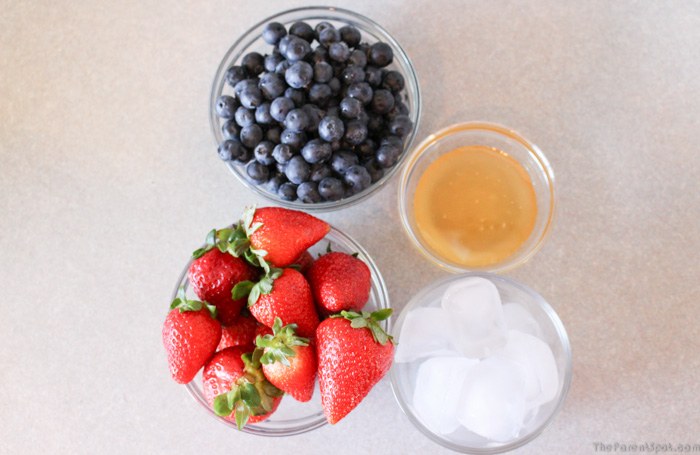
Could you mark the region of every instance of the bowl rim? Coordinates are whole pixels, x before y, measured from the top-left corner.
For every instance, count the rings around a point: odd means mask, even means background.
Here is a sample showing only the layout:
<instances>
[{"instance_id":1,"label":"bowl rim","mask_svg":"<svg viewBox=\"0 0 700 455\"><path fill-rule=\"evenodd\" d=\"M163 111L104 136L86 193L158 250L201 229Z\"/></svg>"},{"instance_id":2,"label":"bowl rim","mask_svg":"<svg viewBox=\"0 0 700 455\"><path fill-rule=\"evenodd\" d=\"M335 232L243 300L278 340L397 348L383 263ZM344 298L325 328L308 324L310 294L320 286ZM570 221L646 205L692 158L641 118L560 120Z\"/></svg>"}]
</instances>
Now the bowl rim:
<instances>
[{"instance_id":1,"label":"bowl rim","mask_svg":"<svg viewBox=\"0 0 700 455\"><path fill-rule=\"evenodd\" d=\"M531 296L537 304L549 318L557 333L559 341L565 356L564 375L561 391L556 405L545 421L533 431L512 442L494 447L478 448L463 446L446 440L431 431L421 423L417 416L412 413L408 404L401 396L401 388L399 384L399 374L393 366L389 374L392 392L397 403L412 424L422 433L433 441L456 452L476 454L494 454L506 452L525 445L533 440L538 436L550 425L561 410L568 395L573 377L573 357L570 341L568 334L560 317L546 299L540 294L528 286L509 277L489 272L479 271L471 271L444 277L432 282L417 292L403 308L395 324L396 332L396 337L400 343L400 330L409 311L418 306L421 300L429 293L442 286L466 277L481 277L507 286L511 286L520 290Z\"/></svg>"},{"instance_id":2,"label":"bowl rim","mask_svg":"<svg viewBox=\"0 0 700 455\"><path fill-rule=\"evenodd\" d=\"M358 257L366 263L370 270L371 284L371 290L375 290L377 295L377 309L386 308L391 308L391 303L387 286L381 273L375 262L364 247L352 237L331 224L329 233L315 245L322 243L328 235L339 238L342 242L350 245L354 251L358 253ZM280 437L291 436L305 433L321 427L329 423L321 411L316 419L306 424L299 424L288 429L270 428L264 428L265 421L259 423L246 425L239 431L257 436ZM222 424L237 429L234 423L217 416L201 394L201 388L197 383L199 376L199 372L193 380L184 385L187 391L194 401L209 415ZM189 284L188 271L194 259L190 256L179 276L171 297L171 301L177 297L180 286ZM392 324L391 319L397 316L393 316L379 323L386 332L390 333ZM315 417L312 414L309 418ZM201 247L206 246L202 243Z\"/></svg>"},{"instance_id":3,"label":"bowl rim","mask_svg":"<svg viewBox=\"0 0 700 455\"><path fill-rule=\"evenodd\" d=\"M398 189L398 209L402 225L412 244L417 250L433 264L451 273L476 272L496 272L500 273L509 271L522 265L532 258L542 247L550 234L556 218L558 202L558 193L556 189L556 180L551 164L540 148L517 131L498 123L483 121L466 121L452 124L429 135L412 150L409 158L404 165ZM547 185L549 196L549 203L546 209L546 222L541 232L533 245L526 251L522 253L517 252L499 263L483 267L472 267L462 266L449 262L433 253L422 243L411 225L408 205L413 201L408 199L407 192L408 181L413 177L413 170L428 148L449 136L470 131L483 131L496 134L519 143L530 155L541 170ZM543 209L538 207L538 213Z\"/></svg>"},{"instance_id":4,"label":"bowl rim","mask_svg":"<svg viewBox=\"0 0 700 455\"><path fill-rule=\"evenodd\" d=\"M390 44L395 55L404 63L408 70L408 74L402 74L415 96L415 107L409 114L413 123L412 131L404 141L404 151L395 165L387 170L379 180L360 193L335 201L328 201L316 203L305 203L298 201L285 201L246 179L239 169L243 163L225 162L230 172L246 187L271 202L287 208L321 213L352 206L364 200L385 186L404 164L415 141L420 124L422 104L419 79L412 61L398 42L386 29L373 20L361 14L339 7L317 5L289 9L270 16L256 23L245 31L227 50L217 68L212 85L209 103L209 121L217 148L223 138L220 131L219 119L216 113L216 101L225 84L223 76L229 65L233 64L252 43L258 40L259 35L251 36L253 31L266 24L287 15L305 12L319 14L332 14L337 13L349 16L359 23L363 23L381 35L383 41ZM306 19L298 19L299 21L315 19L323 19L343 21L343 19L312 16ZM230 62L230 57L237 51L239 55Z\"/></svg>"}]
</instances>

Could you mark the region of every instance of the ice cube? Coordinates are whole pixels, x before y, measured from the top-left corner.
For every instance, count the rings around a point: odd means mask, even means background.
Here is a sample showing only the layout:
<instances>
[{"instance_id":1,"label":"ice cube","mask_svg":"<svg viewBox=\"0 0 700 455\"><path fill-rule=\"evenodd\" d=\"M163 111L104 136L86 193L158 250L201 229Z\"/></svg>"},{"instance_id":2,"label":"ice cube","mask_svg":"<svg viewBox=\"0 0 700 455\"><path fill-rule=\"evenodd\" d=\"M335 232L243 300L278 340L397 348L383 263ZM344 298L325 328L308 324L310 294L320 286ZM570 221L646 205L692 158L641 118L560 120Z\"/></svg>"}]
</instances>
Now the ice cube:
<instances>
[{"instance_id":1,"label":"ice cube","mask_svg":"<svg viewBox=\"0 0 700 455\"><path fill-rule=\"evenodd\" d=\"M456 430L460 425L457 418L458 400L466 377L470 369L480 361L461 357L433 357L421 363L416 376L416 383L413 396L413 406L418 417L425 426L435 433L446 435Z\"/></svg>"},{"instance_id":2,"label":"ice cube","mask_svg":"<svg viewBox=\"0 0 700 455\"><path fill-rule=\"evenodd\" d=\"M453 343L457 349L465 355L472 358L485 358L506 344L506 329L500 297L498 290L492 282L486 279L478 277L466 277L450 285L442 297L441 306L446 311L453 336Z\"/></svg>"},{"instance_id":3,"label":"ice cube","mask_svg":"<svg viewBox=\"0 0 700 455\"><path fill-rule=\"evenodd\" d=\"M450 327L447 316L444 310L440 308L417 308L407 314L401 330L394 360L398 362L410 362L423 357L456 354L455 348L450 344Z\"/></svg>"},{"instance_id":4,"label":"ice cube","mask_svg":"<svg viewBox=\"0 0 700 455\"><path fill-rule=\"evenodd\" d=\"M525 307L518 303L503 303L503 310L506 327L510 330L517 330L524 333L530 334L541 339L543 336L541 328L535 319Z\"/></svg>"},{"instance_id":5,"label":"ice cube","mask_svg":"<svg viewBox=\"0 0 700 455\"><path fill-rule=\"evenodd\" d=\"M508 341L504 348L496 354L494 358L508 359L522 367L525 372L525 396L528 409L537 407L554 399L559 389L559 377L556 362L552 351L549 345L540 339L531 335L511 329L508 333Z\"/></svg>"},{"instance_id":6,"label":"ice cube","mask_svg":"<svg viewBox=\"0 0 700 455\"><path fill-rule=\"evenodd\" d=\"M460 423L469 430L492 441L506 442L517 438L522 428L527 411L525 400L525 381L523 369L517 364L505 358L491 357L482 361L477 365L470 369L460 395L457 416Z\"/></svg>"}]
</instances>

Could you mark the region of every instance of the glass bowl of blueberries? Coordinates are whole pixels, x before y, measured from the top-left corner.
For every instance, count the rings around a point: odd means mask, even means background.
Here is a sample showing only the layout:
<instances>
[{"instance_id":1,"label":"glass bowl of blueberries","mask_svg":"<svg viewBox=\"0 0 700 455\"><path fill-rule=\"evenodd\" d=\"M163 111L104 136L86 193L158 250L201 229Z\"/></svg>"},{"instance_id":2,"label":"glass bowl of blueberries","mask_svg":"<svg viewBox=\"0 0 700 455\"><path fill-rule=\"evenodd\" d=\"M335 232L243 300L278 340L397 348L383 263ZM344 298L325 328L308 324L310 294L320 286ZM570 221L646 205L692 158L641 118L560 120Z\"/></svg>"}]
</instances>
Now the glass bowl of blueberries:
<instances>
[{"instance_id":1,"label":"glass bowl of blueberries","mask_svg":"<svg viewBox=\"0 0 700 455\"><path fill-rule=\"evenodd\" d=\"M350 11L332 7L305 7L286 11L265 19L244 33L227 51L216 73L210 100L210 118L219 156L244 185L269 200L288 208L318 211L332 210L359 202L383 186L395 173L405 158L415 137L420 116L421 102L417 77L408 56L388 32L372 20Z\"/></svg>"}]
</instances>

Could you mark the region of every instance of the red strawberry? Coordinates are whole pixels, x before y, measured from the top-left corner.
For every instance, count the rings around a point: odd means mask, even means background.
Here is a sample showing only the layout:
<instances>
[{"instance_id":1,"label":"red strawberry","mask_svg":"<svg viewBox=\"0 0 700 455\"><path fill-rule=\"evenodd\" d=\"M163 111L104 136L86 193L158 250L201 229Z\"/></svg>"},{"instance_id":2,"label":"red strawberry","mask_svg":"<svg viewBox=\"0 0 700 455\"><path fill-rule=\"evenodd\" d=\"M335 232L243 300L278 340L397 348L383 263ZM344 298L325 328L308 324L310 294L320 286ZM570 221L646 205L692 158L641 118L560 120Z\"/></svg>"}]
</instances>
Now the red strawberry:
<instances>
[{"instance_id":1,"label":"red strawberry","mask_svg":"<svg viewBox=\"0 0 700 455\"><path fill-rule=\"evenodd\" d=\"M330 227L326 222L303 212L283 208L271 207L256 209L251 221L249 212L245 214L243 222L253 249L266 251L264 258L269 264L275 267L286 267L292 264L303 252L323 238L330 231Z\"/></svg>"},{"instance_id":2,"label":"red strawberry","mask_svg":"<svg viewBox=\"0 0 700 455\"><path fill-rule=\"evenodd\" d=\"M256 338L256 346L264 350L260 360L263 372L268 381L297 400L303 402L307 402L311 400L313 393L317 368L316 351L307 338L302 338L295 335L296 324L291 324L283 327L280 318L276 318L272 329L274 334Z\"/></svg>"},{"instance_id":3,"label":"red strawberry","mask_svg":"<svg viewBox=\"0 0 700 455\"><path fill-rule=\"evenodd\" d=\"M236 423L239 429L249 423L261 422L267 418L276 410L283 393L266 380L260 368L260 364L253 361L250 353L246 353L239 347L233 347L217 352L205 366L203 373L203 392L206 400L218 415Z\"/></svg>"},{"instance_id":4,"label":"red strawberry","mask_svg":"<svg viewBox=\"0 0 700 455\"><path fill-rule=\"evenodd\" d=\"M167 354L169 367L172 376L175 381L182 384L190 382L206 362L214 353L221 337L221 325L213 316L214 308L198 301L187 300L184 295L185 291L181 287L179 295L171 305L172 310L167 315L162 332L162 340Z\"/></svg>"},{"instance_id":5,"label":"red strawberry","mask_svg":"<svg viewBox=\"0 0 700 455\"><path fill-rule=\"evenodd\" d=\"M258 336L272 335L273 333L272 329L269 327L265 325L258 323L257 326L255 334L255 338L256 340Z\"/></svg>"},{"instance_id":6,"label":"red strawberry","mask_svg":"<svg viewBox=\"0 0 700 455\"><path fill-rule=\"evenodd\" d=\"M229 347L239 346L243 348L245 352L252 352L255 346L255 341L258 324L256 320L248 315L241 314L234 319L234 321L229 325L222 327L222 335L218 346L216 350L219 351Z\"/></svg>"},{"instance_id":7,"label":"red strawberry","mask_svg":"<svg viewBox=\"0 0 700 455\"><path fill-rule=\"evenodd\" d=\"M188 272L188 277L194 292L201 300L209 302L217 307L219 320L225 325L231 325L245 304L245 299L234 300L231 295L233 287L241 281L257 279L258 272L244 260L225 252L221 252L218 248L212 248L193 261ZM202 251L198 250L195 254Z\"/></svg>"},{"instance_id":8,"label":"red strawberry","mask_svg":"<svg viewBox=\"0 0 700 455\"><path fill-rule=\"evenodd\" d=\"M301 273L293 269L284 269L280 273L279 269L275 269L264 288L259 286L264 282L255 285L249 296L249 309L252 315L262 324L272 328L276 317L279 317L284 325L294 323L298 326L297 333L301 336L308 337L313 335L319 323L319 319L314 305L309 284ZM268 280L268 276L262 280Z\"/></svg>"},{"instance_id":9,"label":"red strawberry","mask_svg":"<svg viewBox=\"0 0 700 455\"><path fill-rule=\"evenodd\" d=\"M303 274L305 274L314 262L313 257L308 250L303 253L294 261L293 265L295 268L298 267L298 270Z\"/></svg>"},{"instance_id":10,"label":"red strawberry","mask_svg":"<svg viewBox=\"0 0 700 455\"><path fill-rule=\"evenodd\" d=\"M364 262L351 255L340 252L329 252L318 259L313 263L306 275L309 281L313 296L321 314L327 315L345 310L359 311L363 308L369 297L371 283L370 270Z\"/></svg>"},{"instance_id":11,"label":"red strawberry","mask_svg":"<svg viewBox=\"0 0 700 455\"><path fill-rule=\"evenodd\" d=\"M323 321L318 327L316 334L318 361L318 373L322 407L329 423L334 424L341 420L361 402L371 389L389 370L392 362L394 347L390 337L379 326L378 321L388 318L391 314L391 308L370 313L365 312L359 313L343 311L341 315L335 315Z\"/></svg>"}]
</instances>

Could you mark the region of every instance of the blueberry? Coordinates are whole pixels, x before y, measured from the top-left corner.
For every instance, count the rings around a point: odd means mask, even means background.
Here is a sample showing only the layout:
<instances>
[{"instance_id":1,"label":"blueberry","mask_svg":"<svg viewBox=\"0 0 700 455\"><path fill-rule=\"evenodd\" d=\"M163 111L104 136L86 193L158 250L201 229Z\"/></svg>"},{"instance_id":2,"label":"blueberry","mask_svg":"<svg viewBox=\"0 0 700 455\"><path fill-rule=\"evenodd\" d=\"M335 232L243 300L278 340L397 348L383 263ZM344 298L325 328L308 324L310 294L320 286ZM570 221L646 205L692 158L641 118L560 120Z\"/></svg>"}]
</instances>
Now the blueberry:
<instances>
[{"instance_id":1,"label":"blueberry","mask_svg":"<svg viewBox=\"0 0 700 455\"><path fill-rule=\"evenodd\" d=\"M286 144L290 146L295 150L300 150L306 142L307 138L306 134L302 131L294 131L286 129L281 132L280 142L283 144Z\"/></svg>"},{"instance_id":2,"label":"blueberry","mask_svg":"<svg viewBox=\"0 0 700 455\"><path fill-rule=\"evenodd\" d=\"M275 72L277 67L281 62L285 60L283 56L278 52L274 52L264 57L264 65L265 71L270 72Z\"/></svg>"},{"instance_id":3,"label":"blueberry","mask_svg":"<svg viewBox=\"0 0 700 455\"><path fill-rule=\"evenodd\" d=\"M314 68L314 81L321 83L326 83L330 81L333 77L333 69L331 65L326 62L322 61L322 62L315 63Z\"/></svg>"},{"instance_id":4,"label":"blueberry","mask_svg":"<svg viewBox=\"0 0 700 455\"><path fill-rule=\"evenodd\" d=\"M266 166L254 160L249 162L246 166L245 170L248 177L256 183L259 184L266 182L269 178L269 170Z\"/></svg>"},{"instance_id":5,"label":"blueberry","mask_svg":"<svg viewBox=\"0 0 700 455\"><path fill-rule=\"evenodd\" d=\"M282 95L287 87L283 78L279 74L273 73L266 73L261 76L259 83L259 87L264 97L268 100L272 100Z\"/></svg>"},{"instance_id":6,"label":"blueberry","mask_svg":"<svg viewBox=\"0 0 700 455\"><path fill-rule=\"evenodd\" d=\"M377 135L385 130L386 126L385 120L383 116L379 114L371 113L368 120L367 124L368 130L368 134L373 135Z\"/></svg>"},{"instance_id":7,"label":"blueberry","mask_svg":"<svg viewBox=\"0 0 700 455\"><path fill-rule=\"evenodd\" d=\"M362 165L367 169L367 170L371 178L371 183L375 183L383 177L384 173L384 169L377 163L376 159L373 158Z\"/></svg>"},{"instance_id":8,"label":"blueberry","mask_svg":"<svg viewBox=\"0 0 700 455\"><path fill-rule=\"evenodd\" d=\"M312 52L308 57L311 63L315 64L322 62L328 63L328 51L326 47L322 45L318 45Z\"/></svg>"},{"instance_id":9,"label":"blueberry","mask_svg":"<svg viewBox=\"0 0 700 455\"><path fill-rule=\"evenodd\" d=\"M227 161L235 160L243 162L250 160L250 151L245 148L240 142L232 140L226 140L219 145L218 152L219 156L222 160Z\"/></svg>"},{"instance_id":10,"label":"blueberry","mask_svg":"<svg viewBox=\"0 0 700 455\"><path fill-rule=\"evenodd\" d=\"M351 25L345 25L339 29L341 40L351 47L355 47L360 43L361 39L361 34L359 30L355 27Z\"/></svg>"},{"instance_id":11,"label":"blueberry","mask_svg":"<svg viewBox=\"0 0 700 455\"><path fill-rule=\"evenodd\" d=\"M350 85L357 82L362 82L365 78L365 72L362 67L358 66L351 65L346 67L342 72L340 78L345 85Z\"/></svg>"},{"instance_id":12,"label":"blueberry","mask_svg":"<svg viewBox=\"0 0 700 455\"><path fill-rule=\"evenodd\" d=\"M310 121L309 116L303 109L294 109L288 113L284 120L284 125L287 130L296 131L304 131L308 126Z\"/></svg>"},{"instance_id":13,"label":"blueberry","mask_svg":"<svg viewBox=\"0 0 700 455\"><path fill-rule=\"evenodd\" d=\"M277 44L277 50L283 55L285 54L289 43L293 36L289 35L285 35L287 36L282 37Z\"/></svg>"},{"instance_id":14,"label":"blueberry","mask_svg":"<svg viewBox=\"0 0 700 455\"><path fill-rule=\"evenodd\" d=\"M257 88L258 82L258 78L248 78L250 79L245 79L238 82L234 87L234 92L240 99L240 94L245 90L253 88Z\"/></svg>"},{"instance_id":15,"label":"blueberry","mask_svg":"<svg viewBox=\"0 0 700 455\"><path fill-rule=\"evenodd\" d=\"M360 43L360 44L356 46L356 49L361 51L369 58L370 51L371 47L368 43Z\"/></svg>"},{"instance_id":16,"label":"blueberry","mask_svg":"<svg viewBox=\"0 0 700 455\"><path fill-rule=\"evenodd\" d=\"M391 47L386 43L378 42L371 45L369 56L369 60L372 65L379 67L384 67L392 63L393 59L393 51Z\"/></svg>"},{"instance_id":17,"label":"blueberry","mask_svg":"<svg viewBox=\"0 0 700 455\"><path fill-rule=\"evenodd\" d=\"M223 137L228 140L234 140L239 141L239 139L241 128L234 119L226 121L222 126L221 129Z\"/></svg>"},{"instance_id":18,"label":"blueberry","mask_svg":"<svg viewBox=\"0 0 700 455\"><path fill-rule=\"evenodd\" d=\"M365 81L370 84L371 87L375 88L379 87L382 83L383 78L383 74L382 70L376 67L372 66L367 66L365 69Z\"/></svg>"},{"instance_id":19,"label":"blueberry","mask_svg":"<svg viewBox=\"0 0 700 455\"><path fill-rule=\"evenodd\" d=\"M395 103L394 107L390 112L385 115L389 120L393 120L396 116L401 115L408 115L409 113L408 107L406 105L398 96L395 96Z\"/></svg>"},{"instance_id":20,"label":"blueberry","mask_svg":"<svg viewBox=\"0 0 700 455\"><path fill-rule=\"evenodd\" d=\"M309 179L311 171L310 165L306 162L302 156L296 155L290 159L286 166L285 170L285 174L288 179L293 183L299 184Z\"/></svg>"},{"instance_id":21,"label":"blueberry","mask_svg":"<svg viewBox=\"0 0 700 455\"><path fill-rule=\"evenodd\" d=\"M400 91L405 87L405 82L403 76L397 71L392 70L387 72L384 76L382 84L382 87L391 91L395 93Z\"/></svg>"},{"instance_id":22,"label":"blueberry","mask_svg":"<svg viewBox=\"0 0 700 455\"><path fill-rule=\"evenodd\" d=\"M263 100L263 96L260 90L256 87L247 87L240 93L239 98L241 105L242 105L249 109L253 109L262 104Z\"/></svg>"},{"instance_id":23,"label":"blueberry","mask_svg":"<svg viewBox=\"0 0 700 455\"><path fill-rule=\"evenodd\" d=\"M260 54L256 52L251 52L244 56L241 62L242 66L246 68L247 73L250 75L258 75L264 71L264 57Z\"/></svg>"},{"instance_id":24,"label":"blueberry","mask_svg":"<svg viewBox=\"0 0 700 455\"><path fill-rule=\"evenodd\" d=\"M348 87L347 92L347 96L357 99L366 105L372 100L373 95L373 91L369 84L365 82L356 82Z\"/></svg>"},{"instance_id":25,"label":"blueberry","mask_svg":"<svg viewBox=\"0 0 700 455\"><path fill-rule=\"evenodd\" d=\"M285 73L285 80L289 86L298 89L307 86L313 79L313 69L311 65L304 61L298 61L291 65Z\"/></svg>"},{"instance_id":26,"label":"blueberry","mask_svg":"<svg viewBox=\"0 0 700 455\"><path fill-rule=\"evenodd\" d=\"M275 165L275 167L278 173L280 173L284 175L285 173L287 163L280 163L276 162ZM286 175L285 178L286 180Z\"/></svg>"},{"instance_id":27,"label":"blueberry","mask_svg":"<svg viewBox=\"0 0 700 455\"><path fill-rule=\"evenodd\" d=\"M308 41L298 37L292 36L288 42L285 51L281 53L290 61L295 62L304 59L305 56L311 52L311 47Z\"/></svg>"},{"instance_id":28,"label":"blueberry","mask_svg":"<svg viewBox=\"0 0 700 455\"><path fill-rule=\"evenodd\" d=\"M318 38L319 43L324 44L322 45L328 46L332 43L340 41L340 34L338 30L333 27L329 27L322 30L318 33Z\"/></svg>"},{"instance_id":29,"label":"blueberry","mask_svg":"<svg viewBox=\"0 0 700 455\"><path fill-rule=\"evenodd\" d=\"M229 119L234 117L235 112L238 107L238 103L233 97L226 95L222 95L217 99L216 108L216 112L219 117L225 119Z\"/></svg>"},{"instance_id":30,"label":"blueberry","mask_svg":"<svg viewBox=\"0 0 700 455\"><path fill-rule=\"evenodd\" d=\"M328 84L331 89L332 95L336 96L340 93L342 88L342 84L339 79L334 77L334 78L329 81Z\"/></svg>"},{"instance_id":31,"label":"blueberry","mask_svg":"<svg viewBox=\"0 0 700 455\"><path fill-rule=\"evenodd\" d=\"M331 60L338 62L343 62L347 61L350 56L350 50L347 44L341 41L342 42L335 42L331 43L328 49L328 54Z\"/></svg>"},{"instance_id":32,"label":"blueberry","mask_svg":"<svg viewBox=\"0 0 700 455\"><path fill-rule=\"evenodd\" d=\"M386 169L395 165L402 151L400 147L393 144L388 144L388 143L380 146L376 153L376 161L381 167Z\"/></svg>"},{"instance_id":33,"label":"blueberry","mask_svg":"<svg viewBox=\"0 0 700 455\"><path fill-rule=\"evenodd\" d=\"M349 143L353 145L358 145L365 141L367 137L368 133L367 126L360 121L356 120L350 120L346 125L346 129L344 139Z\"/></svg>"},{"instance_id":34,"label":"blueberry","mask_svg":"<svg viewBox=\"0 0 700 455\"><path fill-rule=\"evenodd\" d=\"M359 121L361 123L366 126L368 124L369 120L369 115L363 108L355 120Z\"/></svg>"},{"instance_id":35,"label":"blueberry","mask_svg":"<svg viewBox=\"0 0 700 455\"><path fill-rule=\"evenodd\" d=\"M336 173L342 174L350 167L359 163L357 155L348 150L340 150L334 153L333 152L330 162L333 169Z\"/></svg>"},{"instance_id":36,"label":"blueberry","mask_svg":"<svg viewBox=\"0 0 700 455\"><path fill-rule=\"evenodd\" d=\"M331 106L330 104L333 103L338 103L338 101L336 98L332 98L331 101L329 101L329 106L327 106L326 111L326 116L335 117L340 117L340 109L339 105L337 105Z\"/></svg>"},{"instance_id":37,"label":"blueberry","mask_svg":"<svg viewBox=\"0 0 700 455\"><path fill-rule=\"evenodd\" d=\"M268 166L274 164L275 160L272 155L275 145L274 143L267 141L260 141L254 149L253 153L256 161L257 161L264 165Z\"/></svg>"},{"instance_id":38,"label":"blueberry","mask_svg":"<svg viewBox=\"0 0 700 455\"><path fill-rule=\"evenodd\" d=\"M242 127L246 127L255 123L255 116L254 111L248 109L241 105L235 112L235 116L234 116L236 123Z\"/></svg>"},{"instance_id":39,"label":"blueberry","mask_svg":"<svg viewBox=\"0 0 700 455\"><path fill-rule=\"evenodd\" d=\"M279 144L280 142L281 128L277 126L273 127L269 127L265 133L265 139L275 144Z\"/></svg>"},{"instance_id":40,"label":"blueberry","mask_svg":"<svg viewBox=\"0 0 700 455\"><path fill-rule=\"evenodd\" d=\"M345 190L342 182L336 178L330 177L326 177L319 181L318 186L318 191L322 198L329 201L335 201L341 199L344 195Z\"/></svg>"},{"instance_id":41,"label":"blueberry","mask_svg":"<svg viewBox=\"0 0 700 455\"><path fill-rule=\"evenodd\" d=\"M312 27L308 24L300 21L293 23L289 30L289 34L300 37L310 43L315 39L315 33Z\"/></svg>"},{"instance_id":42,"label":"blueberry","mask_svg":"<svg viewBox=\"0 0 700 455\"><path fill-rule=\"evenodd\" d=\"M277 22L269 22L264 28L262 32L262 36L265 42L271 45L276 45L282 37L287 36L287 31L283 25Z\"/></svg>"},{"instance_id":43,"label":"blueberry","mask_svg":"<svg viewBox=\"0 0 700 455\"><path fill-rule=\"evenodd\" d=\"M339 106L340 110L342 116L349 119L353 119L358 117L363 109L362 103L358 99L347 97L342 99Z\"/></svg>"},{"instance_id":44,"label":"blueberry","mask_svg":"<svg viewBox=\"0 0 700 455\"><path fill-rule=\"evenodd\" d=\"M280 186L288 181L282 173L275 172L270 178L265 186L265 189L272 193L278 193Z\"/></svg>"},{"instance_id":45,"label":"blueberry","mask_svg":"<svg viewBox=\"0 0 700 455\"><path fill-rule=\"evenodd\" d=\"M277 144L273 150L272 155L276 162L283 164L285 164L293 157L294 153L291 147L287 144Z\"/></svg>"},{"instance_id":46,"label":"blueberry","mask_svg":"<svg viewBox=\"0 0 700 455\"><path fill-rule=\"evenodd\" d=\"M395 101L393 94L389 90L383 89L379 89L374 92L371 102L371 107L372 111L378 114L386 114L393 109Z\"/></svg>"},{"instance_id":47,"label":"blueberry","mask_svg":"<svg viewBox=\"0 0 700 455\"><path fill-rule=\"evenodd\" d=\"M325 116L318 125L318 131L319 137L325 141L330 142L337 141L341 139L345 133L345 126L340 118L333 116Z\"/></svg>"},{"instance_id":48,"label":"blueberry","mask_svg":"<svg viewBox=\"0 0 700 455\"><path fill-rule=\"evenodd\" d=\"M302 110L307 113L309 118L309 122L305 131L316 134L320 122L324 115L324 111L317 106L313 104L309 103L302 106Z\"/></svg>"},{"instance_id":49,"label":"blueberry","mask_svg":"<svg viewBox=\"0 0 700 455\"><path fill-rule=\"evenodd\" d=\"M297 189L297 195L300 200L305 203L316 203L321 202L322 198L318 190L318 184L314 182L307 181L300 184Z\"/></svg>"},{"instance_id":50,"label":"blueberry","mask_svg":"<svg viewBox=\"0 0 700 455\"><path fill-rule=\"evenodd\" d=\"M270 103L266 102L256 108L255 113L255 121L260 124L265 125L273 124L274 120L270 113Z\"/></svg>"},{"instance_id":51,"label":"blueberry","mask_svg":"<svg viewBox=\"0 0 700 455\"><path fill-rule=\"evenodd\" d=\"M386 134L381 140L380 145L392 145L399 148L400 149L402 149L403 145L403 140L400 138L396 136L390 134Z\"/></svg>"},{"instance_id":52,"label":"blueberry","mask_svg":"<svg viewBox=\"0 0 700 455\"><path fill-rule=\"evenodd\" d=\"M413 126L411 121L407 115L398 115L393 118L389 124L389 130L391 134L402 138L406 137L410 132Z\"/></svg>"},{"instance_id":53,"label":"blueberry","mask_svg":"<svg viewBox=\"0 0 700 455\"><path fill-rule=\"evenodd\" d=\"M301 150L301 155L308 163L312 164L322 162L328 159L332 154L332 150L330 144L320 139L313 139L305 144Z\"/></svg>"},{"instance_id":54,"label":"blueberry","mask_svg":"<svg viewBox=\"0 0 700 455\"><path fill-rule=\"evenodd\" d=\"M295 89L290 87L285 90L284 96L290 99L294 102L294 106L299 107L303 106L307 102L306 96L306 92L301 89Z\"/></svg>"},{"instance_id":55,"label":"blueberry","mask_svg":"<svg viewBox=\"0 0 700 455\"><path fill-rule=\"evenodd\" d=\"M294 201L297 197L297 185L287 182L282 184L279 188L277 193L281 199L289 201Z\"/></svg>"},{"instance_id":56,"label":"blueberry","mask_svg":"<svg viewBox=\"0 0 700 455\"><path fill-rule=\"evenodd\" d=\"M317 23L314 28L315 32L315 36L318 36L319 33L324 30L329 28L334 29L334 25L329 22L325 21L324 21Z\"/></svg>"},{"instance_id":57,"label":"blueberry","mask_svg":"<svg viewBox=\"0 0 700 455\"><path fill-rule=\"evenodd\" d=\"M329 165L325 163L316 163L312 165L310 177L310 181L318 182L325 178L333 176L333 171Z\"/></svg>"},{"instance_id":58,"label":"blueberry","mask_svg":"<svg viewBox=\"0 0 700 455\"><path fill-rule=\"evenodd\" d=\"M225 74L225 79L228 84L233 87L239 82L248 78L247 70L241 66L234 65L228 68Z\"/></svg>"},{"instance_id":59,"label":"blueberry","mask_svg":"<svg viewBox=\"0 0 700 455\"><path fill-rule=\"evenodd\" d=\"M257 124L253 124L248 126L243 127L240 134L240 140L243 145L251 149L258 145L258 143L262 140L263 136L262 128Z\"/></svg>"},{"instance_id":60,"label":"blueberry","mask_svg":"<svg viewBox=\"0 0 700 455\"><path fill-rule=\"evenodd\" d=\"M367 169L359 164L348 167L344 175L345 182L348 186L353 194L356 194L368 188L371 184L371 177Z\"/></svg>"},{"instance_id":61,"label":"blueberry","mask_svg":"<svg viewBox=\"0 0 700 455\"><path fill-rule=\"evenodd\" d=\"M367 58L365 53L359 50L353 50L350 54L347 60L348 65L358 66L362 68L366 67L367 63Z\"/></svg>"},{"instance_id":62,"label":"blueberry","mask_svg":"<svg viewBox=\"0 0 700 455\"><path fill-rule=\"evenodd\" d=\"M291 67L292 63L286 59L279 62L274 71L275 73L280 75L284 77L284 74L285 76L287 70Z\"/></svg>"},{"instance_id":63,"label":"blueberry","mask_svg":"<svg viewBox=\"0 0 700 455\"><path fill-rule=\"evenodd\" d=\"M272 101L270 108L270 114L274 120L279 122L283 122L290 111L295 108L294 102L292 99L285 97L279 97Z\"/></svg>"},{"instance_id":64,"label":"blueberry","mask_svg":"<svg viewBox=\"0 0 700 455\"><path fill-rule=\"evenodd\" d=\"M374 157L376 152L377 146L376 142L371 139L367 139L357 147L356 151L360 159L369 159Z\"/></svg>"},{"instance_id":65,"label":"blueberry","mask_svg":"<svg viewBox=\"0 0 700 455\"><path fill-rule=\"evenodd\" d=\"M318 83L311 86L309 90L309 102L310 102L322 107L327 105L328 102L332 95L332 92L330 88L327 84Z\"/></svg>"}]
</instances>

